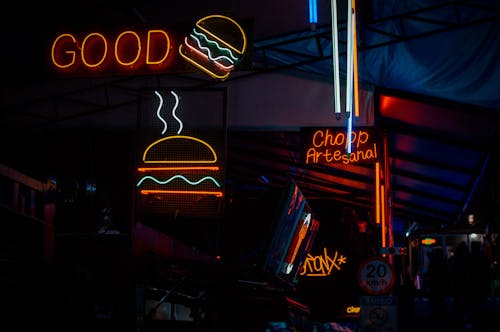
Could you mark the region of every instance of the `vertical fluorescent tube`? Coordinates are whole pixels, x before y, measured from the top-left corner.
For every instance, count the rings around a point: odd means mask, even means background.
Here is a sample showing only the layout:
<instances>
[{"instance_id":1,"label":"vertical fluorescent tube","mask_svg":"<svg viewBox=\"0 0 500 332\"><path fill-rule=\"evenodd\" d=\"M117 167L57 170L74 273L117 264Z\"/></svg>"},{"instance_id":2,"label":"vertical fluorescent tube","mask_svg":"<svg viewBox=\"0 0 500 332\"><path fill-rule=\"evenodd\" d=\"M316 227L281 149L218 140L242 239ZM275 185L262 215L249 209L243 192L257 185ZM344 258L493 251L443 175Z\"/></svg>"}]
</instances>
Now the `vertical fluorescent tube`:
<instances>
[{"instance_id":1,"label":"vertical fluorescent tube","mask_svg":"<svg viewBox=\"0 0 500 332\"><path fill-rule=\"evenodd\" d=\"M347 132L346 147L346 151L348 155L349 156L352 151L352 117L350 113L348 113L346 114L347 118Z\"/></svg>"},{"instance_id":2,"label":"vertical fluorescent tube","mask_svg":"<svg viewBox=\"0 0 500 332\"><path fill-rule=\"evenodd\" d=\"M358 67L357 44L357 31L356 27L357 23L356 16L356 0L352 0L353 20L353 75L354 85L353 89L354 99L354 114L356 118L359 118L360 113L359 112L359 92L358 87L359 89L358 78Z\"/></svg>"},{"instance_id":3,"label":"vertical fluorescent tube","mask_svg":"<svg viewBox=\"0 0 500 332\"><path fill-rule=\"evenodd\" d=\"M351 142L352 138L352 104L353 94L352 96L353 88L353 30L352 7L352 0L348 0L348 13L347 36L347 71L346 94L346 107L347 129L347 146L346 151L349 156L352 151L352 146Z\"/></svg>"},{"instance_id":4,"label":"vertical fluorescent tube","mask_svg":"<svg viewBox=\"0 0 500 332\"><path fill-rule=\"evenodd\" d=\"M309 0L309 23L312 24L317 24L317 0Z\"/></svg>"},{"instance_id":5,"label":"vertical fluorescent tube","mask_svg":"<svg viewBox=\"0 0 500 332\"><path fill-rule=\"evenodd\" d=\"M353 37L352 32L352 0L348 0L347 13L347 60L346 73L347 77L346 88L346 116L350 116L349 115L352 109L352 84L353 80L352 63L352 46L353 42L352 37Z\"/></svg>"},{"instance_id":6,"label":"vertical fluorescent tube","mask_svg":"<svg viewBox=\"0 0 500 332\"><path fill-rule=\"evenodd\" d=\"M384 175L384 183L385 189L384 193L387 198L383 200L383 205L386 210L383 216L385 219L386 228L386 232L388 240L388 245L393 248L394 244L393 230L392 217L392 213L391 192L392 192L390 179L391 179L390 173L389 154L389 143L387 133L384 133L383 138L383 147L384 169L383 167ZM390 262L393 258L393 255L389 256Z\"/></svg>"},{"instance_id":7,"label":"vertical fluorescent tube","mask_svg":"<svg viewBox=\"0 0 500 332\"><path fill-rule=\"evenodd\" d=\"M332 32L332 47L333 69L333 76L334 98L335 112L337 119L340 119L341 110L340 97L340 86L339 61L338 38L337 13L337 5L336 0L331 0Z\"/></svg>"},{"instance_id":8,"label":"vertical fluorescent tube","mask_svg":"<svg viewBox=\"0 0 500 332\"><path fill-rule=\"evenodd\" d=\"M382 247L386 247L386 222L385 213L386 215L385 208L386 204L385 203L385 186L381 184L380 189L381 209L381 245Z\"/></svg>"},{"instance_id":9,"label":"vertical fluorescent tube","mask_svg":"<svg viewBox=\"0 0 500 332\"><path fill-rule=\"evenodd\" d=\"M381 220L380 219L380 208L381 204L380 197L380 163L377 161L375 164L375 220L376 224L380 224Z\"/></svg>"}]
</instances>

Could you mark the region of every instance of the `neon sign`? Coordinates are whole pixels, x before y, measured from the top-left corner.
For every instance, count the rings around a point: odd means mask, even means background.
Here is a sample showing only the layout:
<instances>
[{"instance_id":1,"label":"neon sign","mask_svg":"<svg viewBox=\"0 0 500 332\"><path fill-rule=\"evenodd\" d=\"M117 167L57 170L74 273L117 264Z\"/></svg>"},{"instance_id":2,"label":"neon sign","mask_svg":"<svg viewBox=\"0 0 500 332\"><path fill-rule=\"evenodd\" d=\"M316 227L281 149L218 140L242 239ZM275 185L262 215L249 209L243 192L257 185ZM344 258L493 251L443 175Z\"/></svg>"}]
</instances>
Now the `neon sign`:
<instances>
[{"instance_id":1,"label":"neon sign","mask_svg":"<svg viewBox=\"0 0 500 332\"><path fill-rule=\"evenodd\" d=\"M92 32L80 38L70 33L63 33L56 37L52 44L50 58L55 69L62 72L90 72L119 71L158 70L164 69L170 64L171 39L167 32L159 29L144 31L127 30L120 33L115 37L111 35L106 35L99 32Z\"/></svg>"},{"instance_id":2,"label":"neon sign","mask_svg":"<svg viewBox=\"0 0 500 332\"><path fill-rule=\"evenodd\" d=\"M426 245L432 245L437 243L435 242L437 242L435 238L427 237L422 239L421 240L421 244Z\"/></svg>"},{"instance_id":3,"label":"neon sign","mask_svg":"<svg viewBox=\"0 0 500 332\"><path fill-rule=\"evenodd\" d=\"M169 93L176 99L170 114L180 126L175 135L167 136L156 140L145 148L138 171L143 174L136 184L140 194L145 196L150 195L161 196L170 194L179 195L209 195L217 197L223 197L222 186L217 176L220 169L217 164L218 160L215 149L207 142L199 138L180 134L183 128L183 123L176 113L179 106L179 96L173 91ZM165 106L164 97L160 92L154 91L158 101L156 112L157 119L163 124L162 134L167 133L167 122L163 117L161 113Z\"/></svg>"},{"instance_id":4,"label":"neon sign","mask_svg":"<svg viewBox=\"0 0 500 332\"><path fill-rule=\"evenodd\" d=\"M335 251L332 258L327 252L327 248L323 248L323 255L319 255L315 256L308 254L306 259L301 269L300 274L311 277L326 277L332 274L333 269L341 270L341 266L347 262L347 257L344 256Z\"/></svg>"},{"instance_id":5,"label":"neon sign","mask_svg":"<svg viewBox=\"0 0 500 332\"><path fill-rule=\"evenodd\" d=\"M241 61L247 49L247 38L243 29L236 21L226 16L218 15L211 15L198 20L192 32L181 40L174 40L173 35L166 30L161 28L147 30L143 29L129 29L116 33L95 31L82 35L66 32L55 37L50 47L50 64L58 72L67 74L126 73L156 73L168 70L172 72L188 71L187 64L207 74L213 78L221 80L225 80Z\"/></svg>"},{"instance_id":6,"label":"neon sign","mask_svg":"<svg viewBox=\"0 0 500 332\"><path fill-rule=\"evenodd\" d=\"M355 306L351 305L346 308L346 313L349 314L359 314L360 312L360 308L361 310L360 306Z\"/></svg>"},{"instance_id":7,"label":"neon sign","mask_svg":"<svg viewBox=\"0 0 500 332\"><path fill-rule=\"evenodd\" d=\"M179 46L179 53L185 60L214 78L223 80L227 78L231 72L240 61L246 51L247 43L245 33L239 24L235 21L225 16L217 15L211 15L203 18L199 20L189 36L184 39L184 43Z\"/></svg>"},{"instance_id":8,"label":"neon sign","mask_svg":"<svg viewBox=\"0 0 500 332\"><path fill-rule=\"evenodd\" d=\"M334 129L326 128L315 129L313 128L303 128L304 149L305 161L306 164L322 164L341 163L346 164L368 162L375 162L379 154L373 132L369 128L365 129L360 128L351 131L349 138L345 131L335 131ZM348 143L352 149L352 152L348 153L345 151Z\"/></svg>"},{"instance_id":9,"label":"neon sign","mask_svg":"<svg viewBox=\"0 0 500 332\"><path fill-rule=\"evenodd\" d=\"M213 163L217 162L217 156L212 146L206 142L195 137L180 135L168 136L157 140L150 144L144 151L142 161L145 163L190 163L194 164L205 163ZM189 159L190 156L185 154L178 155L171 159L173 157L162 155L161 160L153 159L155 158L149 159L150 155L162 154L157 150L162 150L164 145L168 144L167 140L174 141L178 141L170 144L183 144L193 140L192 153L200 156L195 159Z\"/></svg>"}]
</instances>

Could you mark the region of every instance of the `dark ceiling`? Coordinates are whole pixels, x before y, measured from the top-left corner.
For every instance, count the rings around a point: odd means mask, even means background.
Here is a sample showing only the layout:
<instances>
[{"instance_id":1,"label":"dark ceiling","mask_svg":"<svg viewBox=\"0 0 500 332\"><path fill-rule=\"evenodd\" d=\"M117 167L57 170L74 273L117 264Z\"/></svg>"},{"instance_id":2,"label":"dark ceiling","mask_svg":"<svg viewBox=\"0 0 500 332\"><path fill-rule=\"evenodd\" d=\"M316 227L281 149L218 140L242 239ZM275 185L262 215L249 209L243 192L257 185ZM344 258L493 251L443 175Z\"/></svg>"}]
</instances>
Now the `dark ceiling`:
<instances>
[{"instance_id":1,"label":"dark ceiling","mask_svg":"<svg viewBox=\"0 0 500 332\"><path fill-rule=\"evenodd\" d=\"M1 126L4 131L18 133L34 130L69 129L73 128L118 130L135 128L138 97L142 89L163 87L204 88L227 88L230 96L233 86L246 83L258 92L258 86L269 86L269 80L278 75L329 87L332 81L330 1L318 1L319 21L314 29L307 23L307 0L284 1L262 1L254 2L219 1L215 4L195 1L177 1L173 10L171 3L156 1L129 1L105 5L100 2L87 2L80 9L75 3L71 10L60 6L11 4L3 13L16 18L13 23L2 23L5 37L1 54L4 67L1 109ZM500 26L500 6L494 1L378 1L363 1L360 6L360 82L373 98L373 124L387 139L387 152L392 194L390 201L394 218L407 222L415 221L438 227L460 223L468 213L483 213L486 220L496 213L492 187L498 162L500 96L498 92L500 47L497 36ZM51 74L43 60L51 37L62 30L86 31L96 27L118 27L167 21L187 23L214 11L252 22L252 60L250 68L238 72L222 83L195 73L89 78L58 78ZM288 177L294 178L310 201L340 202L371 210L374 204L374 164L344 165L307 165L303 162L300 127L307 126L315 109L306 109L291 130L288 125L268 127L266 122L246 127L228 125L228 178L242 194L263 188L261 175L267 178L270 186L280 187ZM345 18L340 14L339 25L341 52L345 57ZM472 38L481 49L463 49L463 44L452 44L459 40L468 45ZM345 12L345 3L338 1L339 12ZM230 104L227 111L229 118L235 110ZM2 151L10 143L4 136ZM258 114L279 110L263 109ZM282 102L284 108L291 107L290 103ZM36 146L36 141L24 142ZM310 93L303 98L314 98Z\"/></svg>"}]
</instances>

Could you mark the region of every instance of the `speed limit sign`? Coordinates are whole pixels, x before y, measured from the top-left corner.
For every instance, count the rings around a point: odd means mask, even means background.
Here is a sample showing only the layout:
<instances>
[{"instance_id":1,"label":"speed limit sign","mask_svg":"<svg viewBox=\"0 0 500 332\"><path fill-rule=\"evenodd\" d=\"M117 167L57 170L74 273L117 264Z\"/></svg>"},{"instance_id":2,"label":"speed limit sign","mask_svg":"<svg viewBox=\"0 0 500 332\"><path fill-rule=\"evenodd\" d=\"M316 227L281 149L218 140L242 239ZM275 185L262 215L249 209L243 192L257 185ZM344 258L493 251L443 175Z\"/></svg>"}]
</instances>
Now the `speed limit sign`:
<instances>
[{"instance_id":1,"label":"speed limit sign","mask_svg":"<svg viewBox=\"0 0 500 332\"><path fill-rule=\"evenodd\" d=\"M391 290L395 279L395 273L393 267L387 262L378 258L372 258L362 262L359 267L358 272L358 282L360 287L369 294L373 295L386 294Z\"/></svg>"}]
</instances>

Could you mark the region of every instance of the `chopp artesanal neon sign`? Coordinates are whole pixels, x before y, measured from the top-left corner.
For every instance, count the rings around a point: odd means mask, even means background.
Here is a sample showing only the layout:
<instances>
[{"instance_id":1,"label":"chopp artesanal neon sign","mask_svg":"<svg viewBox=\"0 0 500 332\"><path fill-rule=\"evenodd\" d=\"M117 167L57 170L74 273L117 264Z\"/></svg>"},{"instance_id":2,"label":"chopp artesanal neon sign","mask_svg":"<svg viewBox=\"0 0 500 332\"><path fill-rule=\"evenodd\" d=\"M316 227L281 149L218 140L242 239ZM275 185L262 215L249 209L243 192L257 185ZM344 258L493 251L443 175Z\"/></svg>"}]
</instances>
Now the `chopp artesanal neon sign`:
<instances>
[{"instance_id":1,"label":"chopp artesanal neon sign","mask_svg":"<svg viewBox=\"0 0 500 332\"><path fill-rule=\"evenodd\" d=\"M359 127L352 130L349 141L347 131L342 128L302 128L302 137L304 149L304 160L306 164L322 164L341 163L345 164L374 162L378 159L379 154L375 132L372 127ZM351 153L346 153L346 147L350 141L351 147Z\"/></svg>"},{"instance_id":2,"label":"chopp artesanal neon sign","mask_svg":"<svg viewBox=\"0 0 500 332\"><path fill-rule=\"evenodd\" d=\"M216 79L225 80L242 60L247 48L247 40L245 32L239 23L229 17L221 15L210 15L198 20L192 30L188 33L181 32L174 29L156 28L144 28L126 29L115 32L92 31L84 34L65 32L58 35L52 41L50 51L50 64L58 73L92 75L97 73L104 74L134 73L138 74L149 73L174 72L188 71L192 69L199 70Z\"/></svg>"}]
</instances>

